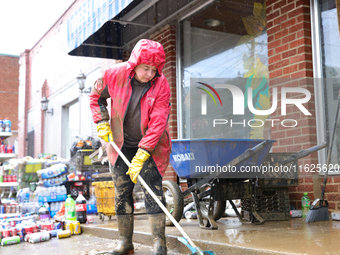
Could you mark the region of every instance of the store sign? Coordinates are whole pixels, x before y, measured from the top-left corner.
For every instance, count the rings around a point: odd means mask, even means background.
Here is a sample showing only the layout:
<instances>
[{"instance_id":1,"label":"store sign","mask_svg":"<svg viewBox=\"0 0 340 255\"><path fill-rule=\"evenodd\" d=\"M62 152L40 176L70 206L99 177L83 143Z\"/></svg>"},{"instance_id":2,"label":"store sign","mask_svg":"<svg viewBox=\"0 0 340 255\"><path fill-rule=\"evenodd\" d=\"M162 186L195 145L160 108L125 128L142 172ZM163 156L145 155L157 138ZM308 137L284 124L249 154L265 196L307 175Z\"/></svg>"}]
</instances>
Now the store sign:
<instances>
[{"instance_id":1,"label":"store sign","mask_svg":"<svg viewBox=\"0 0 340 255\"><path fill-rule=\"evenodd\" d=\"M67 22L68 44L68 50L71 51L81 45L85 40L99 29L109 20L116 16L134 0L85 0L75 13L71 15Z\"/></svg>"}]
</instances>

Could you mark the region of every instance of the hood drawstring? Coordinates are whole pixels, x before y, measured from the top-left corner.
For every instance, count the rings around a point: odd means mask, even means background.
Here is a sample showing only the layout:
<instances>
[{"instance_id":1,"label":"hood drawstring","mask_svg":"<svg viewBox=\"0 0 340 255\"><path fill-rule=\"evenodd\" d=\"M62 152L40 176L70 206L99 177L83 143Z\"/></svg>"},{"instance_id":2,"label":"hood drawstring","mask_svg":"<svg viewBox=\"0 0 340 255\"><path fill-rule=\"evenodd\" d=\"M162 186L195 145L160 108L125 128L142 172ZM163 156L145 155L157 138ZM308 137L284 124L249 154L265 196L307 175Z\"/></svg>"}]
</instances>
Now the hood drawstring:
<instances>
[{"instance_id":1,"label":"hood drawstring","mask_svg":"<svg viewBox=\"0 0 340 255\"><path fill-rule=\"evenodd\" d=\"M127 96L129 92L130 83L131 77L129 74L127 82L128 89L127 87Z\"/></svg>"},{"instance_id":2,"label":"hood drawstring","mask_svg":"<svg viewBox=\"0 0 340 255\"><path fill-rule=\"evenodd\" d=\"M155 94L155 80L153 80L152 83L153 87L152 92L152 96L156 95Z\"/></svg>"}]
</instances>

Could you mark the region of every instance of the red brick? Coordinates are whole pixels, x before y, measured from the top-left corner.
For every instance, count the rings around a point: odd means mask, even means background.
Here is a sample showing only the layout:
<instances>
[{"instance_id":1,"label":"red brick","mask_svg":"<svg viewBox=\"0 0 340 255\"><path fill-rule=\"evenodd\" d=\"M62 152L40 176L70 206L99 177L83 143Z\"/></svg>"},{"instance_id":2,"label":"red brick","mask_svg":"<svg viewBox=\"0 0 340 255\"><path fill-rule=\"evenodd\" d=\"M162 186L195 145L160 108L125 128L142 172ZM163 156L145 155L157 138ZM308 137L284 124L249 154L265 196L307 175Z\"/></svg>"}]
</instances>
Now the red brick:
<instances>
[{"instance_id":1,"label":"red brick","mask_svg":"<svg viewBox=\"0 0 340 255\"><path fill-rule=\"evenodd\" d=\"M326 195L326 200L331 201L339 201L340 199L340 194L334 193L328 193L324 194Z\"/></svg>"},{"instance_id":2,"label":"red brick","mask_svg":"<svg viewBox=\"0 0 340 255\"><path fill-rule=\"evenodd\" d=\"M294 41L296 39L297 35L296 33L292 34L291 34L281 39L281 43L283 44L287 44L286 43Z\"/></svg>"},{"instance_id":3,"label":"red brick","mask_svg":"<svg viewBox=\"0 0 340 255\"><path fill-rule=\"evenodd\" d=\"M280 31L281 29L280 25L278 25L267 29L267 32L268 36L276 33Z\"/></svg>"},{"instance_id":4,"label":"red brick","mask_svg":"<svg viewBox=\"0 0 340 255\"><path fill-rule=\"evenodd\" d=\"M281 55L279 54L277 55L276 55L272 57L269 58L268 63L271 64L276 62L280 60L281 60Z\"/></svg>"},{"instance_id":5,"label":"red brick","mask_svg":"<svg viewBox=\"0 0 340 255\"><path fill-rule=\"evenodd\" d=\"M278 14L274 20L273 19L274 25L281 24L283 22L287 20L288 16L286 15L281 15L280 17ZM282 26L281 27L282 29Z\"/></svg>"},{"instance_id":6,"label":"red brick","mask_svg":"<svg viewBox=\"0 0 340 255\"><path fill-rule=\"evenodd\" d=\"M280 31L274 35L275 40L277 40L288 35L288 29L285 29Z\"/></svg>"},{"instance_id":7,"label":"red brick","mask_svg":"<svg viewBox=\"0 0 340 255\"><path fill-rule=\"evenodd\" d=\"M313 66L312 62L305 62L298 64L299 66L299 70L306 69L311 69L312 71L313 67Z\"/></svg>"},{"instance_id":8,"label":"red brick","mask_svg":"<svg viewBox=\"0 0 340 255\"><path fill-rule=\"evenodd\" d=\"M290 62L291 64L304 61L308 61L306 60L311 61L312 59L312 55L310 54L299 54L301 55L293 56L290 58Z\"/></svg>"},{"instance_id":9,"label":"red brick","mask_svg":"<svg viewBox=\"0 0 340 255\"><path fill-rule=\"evenodd\" d=\"M291 74L291 78L298 78L309 77L313 77L313 71L309 71L308 70L304 71L301 71L294 73Z\"/></svg>"},{"instance_id":10,"label":"red brick","mask_svg":"<svg viewBox=\"0 0 340 255\"><path fill-rule=\"evenodd\" d=\"M310 28L310 24L306 22L301 22L303 23L299 23L293 26L289 27L289 33L293 33L298 31L301 30Z\"/></svg>"},{"instance_id":11,"label":"red brick","mask_svg":"<svg viewBox=\"0 0 340 255\"><path fill-rule=\"evenodd\" d=\"M282 8L281 9L281 14L284 14L294 9L295 9L295 3L290 3L290 4Z\"/></svg>"},{"instance_id":12,"label":"red brick","mask_svg":"<svg viewBox=\"0 0 340 255\"><path fill-rule=\"evenodd\" d=\"M282 57L283 59L286 58L296 55L297 50L295 49L291 50L290 50L282 53Z\"/></svg>"},{"instance_id":13,"label":"red brick","mask_svg":"<svg viewBox=\"0 0 340 255\"><path fill-rule=\"evenodd\" d=\"M273 22L270 20L273 20L280 15L280 11L278 10L274 12L267 15L267 21L271 21L274 25L274 20ZM268 24L267 25L268 27Z\"/></svg>"},{"instance_id":14,"label":"red brick","mask_svg":"<svg viewBox=\"0 0 340 255\"><path fill-rule=\"evenodd\" d=\"M312 53L312 47L310 46L305 45L303 46L302 46L298 48L298 52L299 54L304 53Z\"/></svg>"},{"instance_id":15,"label":"red brick","mask_svg":"<svg viewBox=\"0 0 340 255\"><path fill-rule=\"evenodd\" d=\"M288 50L288 44L286 44L275 48L275 53L277 54L285 51Z\"/></svg>"},{"instance_id":16,"label":"red brick","mask_svg":"<svg viewBox=\"0 0 340 255\"><path fill-rule=\"evenodd\" d=\"M291 146L287 146L287 151L290 152L297 152L301 150L302 149L301 145L295 145Z\"/></svg>"},{"instance_id":17,"label":"red brick","mask_svg":"<svg viewBox=\"0 0 340 255\"><path fill-rule=\"evenodd\" d=\"M289 65L289 61L288 59L284 59L286 60L279 61L274 64L274 66L275 70L276 70L285 66Z\"/></svg>"},{"instance_id":18,"label":"red brick","mask_svg":"<svg viewBox=\"0 0 340 255\"><path fill-rule=\"evenodd\" d=\"M325 190L325 192L338 192L338 186L340 185L334 184L335 185L329 184L327 184Z\"/></svg>"},{"instance_id":19,"label":"red brick","mask_svg":"<svg viewBox=\"0 0 340 255\"><path fill-rule=\"evenodd\" d=\"M269 43L268 44L268 49L274 49L280 46L281 44L281 40L275 40L277 41L273 41Z\"/></svg>"},{"instance_id":20,"label":"red brick","mask_svg":"<svg viewBox=\"0 0 340 255\"><path fill-rule=\"evenodd\" d=\"M286 145L293 144L294 140L293 138L287 138L285 139L280 139L279 141L279 145L282 146Z\"/></svg>"},{"instance_id":21,"label":"red brick","mask_svg":"<svg viewBox=\"0 0 340 255\"><path fill-rule=\"evenodd\" d=\"M327 207L331 210L335 210L336 209L336 205L337 203L336 202L328 201L329 205L329 207Z\"/></svg>"},{"instance_id":22,"label":"red brick","mask_svg":"<svg viewBox=\"0 0 340 255\"><path fill-rule=\"evenodd\" d=\"M295 187L288 187L288 191L291 192L296 192L297 188Z\"/></svg>"},{"instance_id":23,"label":"red brick","mask_svg":"<svg viewBox=\"0 0 340 255\"><path fill-rule=\"evenodd\" d=\"M267 0L266 3L267 6L269 6L281 0Z\"/></svg>"},{"instance_id":24,"label":"red brick","mask_svg":"<svg viewBox=\"0 0 340 255\"><path fill-rule=\"evenodd\" d=\"M296 40L290 43L290 48L293 48L298 47L305 44L307 45L311 45L311 39L309 38L302 38L297 40Z\"/></svg>"},{"instance_id":25,"label":"red brick","mask_svg":"<svg viewBox=\"0 0 340 255\"><path fill-rule=\"evenodd\" d=\"M286 5L286 0L282 0L273 4L273 10L279 9Z\"/></svg>"},{"instance_id":26,"label":"red brick","mask_svg":"<svg viewBox=\"0 0 340 255\"><path fill-rule=\"evenodd\" d=\"M310 1L308 0L298 0L296 3L296 7L303 6L301 5L308 6L309 8L310 4Z\"/></svg>"},{"instance_id":27,"label":"red brick","mask_svg":"<svg viewBox=\"0 0 340 255\"><path fill-rule=\"evenodd\" d=\"M293 66L289 66L283 69L283 74L288 74L294 72L298 70L298 65L291 65Z\"/></svg>"},{"instance_id":28,"label":"red brick","mask_svg":"<svg viewBox=\"0 0 340 255\"><path fill-rule=\"evenodd\" d=\"M282 75L282 70L277 70L269 73L269 78L273 78L278 77Z\"/></svg>"},{"instance_id":29,"label":"red brick","mask_svg":"<svg viewBox=\"0 0 340 255\"><path fill-rule=\"evenodd\" d=\"M309 7L299 7L294 10L288 13L288 17L291 18L303 13L309 14L310 12L310 11Z\"/></svg>"},{"instance_id":30,"label":"red brick","mask_svg":"<svg viewBox=\"0 0 340 255\"><path fill-rule=\"evenodd\" d=\"M294 128L290 130L287 130L286 133L287 137L289 137L301 135L301 133L302 129L298 128Z\"/></svg>"}]
</instances>

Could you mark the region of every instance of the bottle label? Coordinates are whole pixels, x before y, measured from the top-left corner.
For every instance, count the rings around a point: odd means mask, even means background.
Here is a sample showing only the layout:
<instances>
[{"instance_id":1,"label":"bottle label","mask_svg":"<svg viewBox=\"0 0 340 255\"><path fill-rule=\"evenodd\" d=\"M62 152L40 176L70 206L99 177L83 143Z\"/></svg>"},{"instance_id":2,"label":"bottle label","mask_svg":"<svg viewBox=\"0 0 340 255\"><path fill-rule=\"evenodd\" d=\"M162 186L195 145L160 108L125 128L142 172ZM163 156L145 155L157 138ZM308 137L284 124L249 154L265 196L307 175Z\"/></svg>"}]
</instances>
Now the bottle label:
<instances>
[{"instance_id":1,"label":"bottle label","mask_svg":"<svg viewBox=\"0 0 340 255\"><path fill-rule=\"evenodd\" d=\"M66 219L70 219L75 217L75 208L73 207L65 207L65 217Z\"/></svg>"},{"instance_id":2,"label":"bottle label","mask_svg":"<svg viewBox=\"0 0 340 255\"><path fill-rule=\"evenodd\" d=\"M82 211L86 211L86 204L76 204L76 211L78 212Z\"/></svg>"}]
</instances>

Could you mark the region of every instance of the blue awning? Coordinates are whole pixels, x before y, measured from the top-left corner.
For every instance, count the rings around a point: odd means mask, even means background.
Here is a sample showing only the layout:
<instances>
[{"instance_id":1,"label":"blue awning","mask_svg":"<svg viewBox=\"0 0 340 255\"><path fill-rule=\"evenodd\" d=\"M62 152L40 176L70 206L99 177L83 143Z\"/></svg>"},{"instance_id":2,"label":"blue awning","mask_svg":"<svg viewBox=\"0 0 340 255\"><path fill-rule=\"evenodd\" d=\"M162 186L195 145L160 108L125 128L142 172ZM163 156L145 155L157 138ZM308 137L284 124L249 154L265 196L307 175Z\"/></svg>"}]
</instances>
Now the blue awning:
<instances>
[{"instance_id":1,"label":"blue awning","mask_svg":"<svg viewBox=\"0 0 340 255\"><path fill-rule=\"evenodd\" d=\"M72 55L77 55L72 53L76 49L86 40L105 25L106 22L115 17L131 3L135 0L86 0L67 21L68 48L68 52Z\"/></svg>"}]
</instances>

